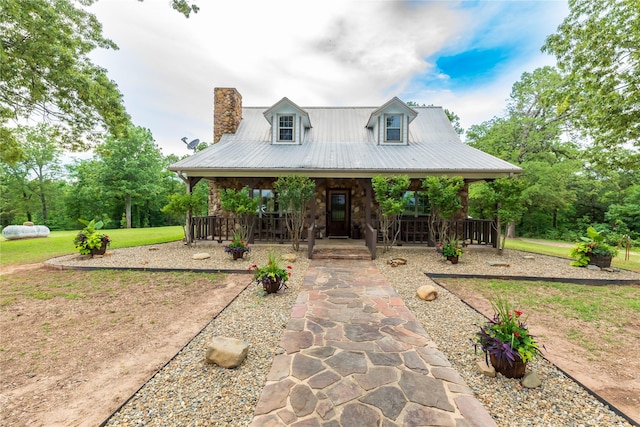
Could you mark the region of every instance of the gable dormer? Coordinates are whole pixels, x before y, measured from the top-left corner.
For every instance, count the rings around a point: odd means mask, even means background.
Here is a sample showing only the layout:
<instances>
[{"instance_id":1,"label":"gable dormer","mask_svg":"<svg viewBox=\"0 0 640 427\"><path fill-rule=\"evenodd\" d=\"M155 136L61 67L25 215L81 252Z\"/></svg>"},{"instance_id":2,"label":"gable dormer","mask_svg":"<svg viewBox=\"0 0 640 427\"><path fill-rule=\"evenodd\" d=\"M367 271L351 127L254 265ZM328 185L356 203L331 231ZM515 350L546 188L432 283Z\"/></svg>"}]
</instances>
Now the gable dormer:
<instances>
[{"instance_id":1,"label":"gable dormer","mask_svg":"<svg viewBox=\"0 0 640 427\"><path fill-rule=\"evenodd\" d=\"M285 97L264 112L264 116L271 125L272 144L301 144L304 140L307 130L311 128L309 116L307 112Z\"/></svg>"},{"instance_id":2,"label":"gable dormer","mask_svg":"<svg viewBox=\"0 0 640 427\"><path fill-rule=\"evenodd\" d=\"M418 113L398 98L396 96L372 113L367 123L366 127L372 129L375 142L379 145L408 145L409 125L417 116Z\"/></svg>"}]
</instances>

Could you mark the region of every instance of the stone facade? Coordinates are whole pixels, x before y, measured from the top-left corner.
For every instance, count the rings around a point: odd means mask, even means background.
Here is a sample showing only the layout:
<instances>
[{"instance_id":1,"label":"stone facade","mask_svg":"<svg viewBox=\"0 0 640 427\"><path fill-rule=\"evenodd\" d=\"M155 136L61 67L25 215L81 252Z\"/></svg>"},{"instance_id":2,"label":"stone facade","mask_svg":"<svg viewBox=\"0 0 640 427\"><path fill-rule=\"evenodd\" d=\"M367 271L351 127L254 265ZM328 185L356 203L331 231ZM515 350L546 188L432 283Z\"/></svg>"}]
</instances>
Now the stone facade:
<instances>
[{"instance_id":1,"label":"stone facade","mask_svg":"<svg viewBox=\"0 0 640 427\"><path fill-rule=\"evenodd\" d=\"M238 91L234 88L214 88L214 126L213 143L218 143L223 134L231 133L232 134L236 132L242 118L242 97Z\"/></svg>"}]
</instances>

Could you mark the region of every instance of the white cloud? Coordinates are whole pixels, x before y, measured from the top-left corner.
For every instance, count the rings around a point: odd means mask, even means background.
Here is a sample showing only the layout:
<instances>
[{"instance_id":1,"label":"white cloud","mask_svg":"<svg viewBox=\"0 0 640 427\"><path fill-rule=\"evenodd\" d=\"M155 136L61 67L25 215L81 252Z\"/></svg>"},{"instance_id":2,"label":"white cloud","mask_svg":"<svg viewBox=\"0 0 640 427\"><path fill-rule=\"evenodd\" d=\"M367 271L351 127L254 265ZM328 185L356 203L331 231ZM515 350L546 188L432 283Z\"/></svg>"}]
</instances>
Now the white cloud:
<instances>
[{"instance_id":1,"label":"white cloud","mask_svg":"<svg viewBox=\"0 0 640 427\"><path fill-rule=\"evenodd\" d=\"M101 0L90 9L103 24L105 35L121 46L119 51L98 52L95 56L96 62L107 68L123 93L126 106L136 124L150 128L164 153L187 154L187 149L179 139L184 136L208 141L212 139L212 95L214 87L237 87L245 105L270 106L285 95L300 105L377 105L400 93L403 99L443 105L461 115L465 128L489 112L500 113L512 85L523 70L513 79L513 73L506 72L487 87L473 89L460 93L443 91L435 93L412 82L417 75L432 74L432 79L449 79L425 59L458 45L471 43L486 19L496 21L495 2L484 2L480 8L460 8L466 3L438 1L402 2L395 1L241 0L218 2L199 0L201 11L187 19L171 9L166 0ZM491 30L491 38L500 31Z\"/></svg>"}]
</instances>

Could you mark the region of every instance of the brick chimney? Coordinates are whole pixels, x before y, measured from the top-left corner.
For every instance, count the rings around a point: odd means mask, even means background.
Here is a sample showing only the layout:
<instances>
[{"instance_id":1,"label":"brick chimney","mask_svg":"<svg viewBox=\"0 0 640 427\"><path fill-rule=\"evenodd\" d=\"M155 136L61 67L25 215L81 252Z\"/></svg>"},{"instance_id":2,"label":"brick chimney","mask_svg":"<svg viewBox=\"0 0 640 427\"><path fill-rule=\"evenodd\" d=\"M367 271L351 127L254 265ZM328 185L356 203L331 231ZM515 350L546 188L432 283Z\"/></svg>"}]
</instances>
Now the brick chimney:
<instances>
[{"instance_id":1,"label":"brick chimney","mask_svg":"<svg viewBox=\"0 0 640 427\"><path fill-rule=\"evenodd\" d=\"M238 91L234 88L214 88L214 126L213 143L218 143L223 134L235 133L239 125L242 118L242 97Z\"/></svg>"}]
</instances>

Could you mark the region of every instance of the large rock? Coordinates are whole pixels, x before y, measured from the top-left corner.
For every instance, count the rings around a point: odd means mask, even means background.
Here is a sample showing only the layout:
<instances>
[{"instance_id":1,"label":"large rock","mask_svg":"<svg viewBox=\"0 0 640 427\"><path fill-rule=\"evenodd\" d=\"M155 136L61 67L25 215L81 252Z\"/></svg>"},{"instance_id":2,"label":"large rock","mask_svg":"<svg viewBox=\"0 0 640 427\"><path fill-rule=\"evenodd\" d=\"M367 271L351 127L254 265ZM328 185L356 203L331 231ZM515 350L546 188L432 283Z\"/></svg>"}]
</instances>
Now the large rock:
<instances>
[{"instance_id":1,"label":"large rock","mask_svg":"<svg viewBox=\"0 0 640 427\"><path fill-rule=\"evenodd\" d=\"M212 256L208 253L197 253L192 256L192 259L197 260L202 260L210 258Z\"/></svg>"},{"instance_id":2,"label":"large rock","mask_svg":"<svg viewBox=\"0 0 640 427\"><path fill-rule=\"evenodd\" d=\"M208 363L214 363L225 368L235 368L241 364L248 354L249 344L238 339L218 336L215 336L211 342L205 356Z\"/></svg>"},{"instance_id":3,"label":"large rock","mask_svg":"<svg viewBox=\"0 0 640 427\"><path fill-rule=\"evenodd\" d=\"M536 373L532 371L528 371L524 376L521 381L521 385L526 388L532 389L535 388L540 387L542 383L540 379Z\"/></svg>"},{"instance_id":4,"label":"large rock","mask_svg":"<svg viewBox=\"0 0 640 427\"><path fill-rule=\"evenodd\" d=\"M281 257L282 260L286 262L293 263L295 263L297 258L296 254L289 253L287 254L283 254Z\"/></svg>"},{"instance_id":5,"label":"large rock","mask_svg":"<svg viewBox=\"0 0 640 427\"><path fill-rule=\"evenodd\" d=\"M2 230L2 235L5 239L10 240L26 239L33 238L44 237L48 237L50 231L47 226L29 225L9 225Z\"/></svg>"},{"instance_id":6,"label":"large rock","mask_svg":"<svg viewBox=\"0 0 640 427\"><path fill-rule=\"evenodd\" d=\"M428 301L436 300L437 296L437 291L435 287L430 285L422 285L424 286L420 286L417 290L417 296L423 300Z\"/></svg>"},{"instance_id":7,"label":"large rock","mask_svg":"<svg viewBox=\"0 0 640 427\"><path fill-rule=\"evenodd\" d=\"M492 365L488 365L485 358L481 360L477 361L477 366L480 372L484 375L490 377L496 377L496 373L495 369Z\"/></svg>"}]
</instances>

